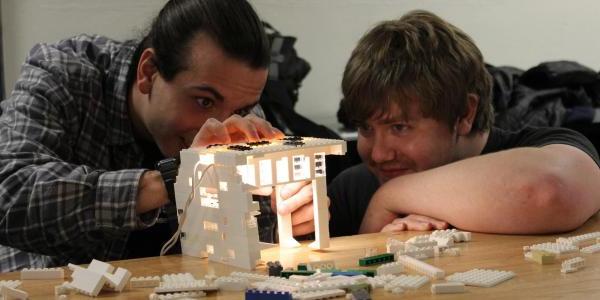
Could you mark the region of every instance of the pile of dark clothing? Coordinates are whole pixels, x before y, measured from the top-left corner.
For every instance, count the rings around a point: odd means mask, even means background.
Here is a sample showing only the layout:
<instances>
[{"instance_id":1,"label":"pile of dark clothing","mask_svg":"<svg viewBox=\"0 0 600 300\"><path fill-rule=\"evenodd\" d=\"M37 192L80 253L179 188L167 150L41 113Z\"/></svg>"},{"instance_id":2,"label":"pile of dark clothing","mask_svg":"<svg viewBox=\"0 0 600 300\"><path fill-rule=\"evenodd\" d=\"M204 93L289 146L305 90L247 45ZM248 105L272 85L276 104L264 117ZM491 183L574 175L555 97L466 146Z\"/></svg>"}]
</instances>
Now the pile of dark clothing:
<instances>
[{"instance_id":1,"label":"pile of dark clothing","mask_svg":"<svg viewBox=\"0 0 600 300\"><path fill-rule=\"evenodd\" d=\"M508 130L516 130L526 126L558 126L569 127L575 125L588 124L593 122L596 110L594 108L600 107L600 74L587 67L571 61L556 61L543 63L526 71L523 71L513 67L499 67L487 66L494 80L493 99L496 114L495 125Z\"/></svg>"}]
</instances>

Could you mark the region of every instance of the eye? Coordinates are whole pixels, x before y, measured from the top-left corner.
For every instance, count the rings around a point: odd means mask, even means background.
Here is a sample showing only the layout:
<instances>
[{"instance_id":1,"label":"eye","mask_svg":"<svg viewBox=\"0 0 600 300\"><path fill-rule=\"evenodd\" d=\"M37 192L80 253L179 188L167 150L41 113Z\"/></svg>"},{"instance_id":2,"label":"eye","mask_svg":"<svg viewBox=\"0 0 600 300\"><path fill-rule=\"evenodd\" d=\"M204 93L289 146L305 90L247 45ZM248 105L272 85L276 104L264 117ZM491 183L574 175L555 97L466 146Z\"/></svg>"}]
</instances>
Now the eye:
<instances>
[{"instance_id":1,"label":"eye","mask_svg":"<svg viewBox=\"0 0 600 300\"><path fill-rule=\"evenodd\" d=\"M359 124L357 125L358 131L360 135L366 137L371 136L373 132L373 128L370 125L366 124L362 123L364 124Z\"/></svg>"},{"instance_id":2,"label":"eye","mask_svg":"<svg viewBox=\"0 0 600 300\"><path fill-rule=\"evenodd\" d=\"M248 108L245 108L234 111L234 113L239 115L243 117L247 115L251 112L252 108L252 107Z\"/></svg>"},{"instance_id":3,"label":"eye","mask_svg":"<svg viewBox=\"0 0 600 300\"><path fill-rule=\"evenodd\" d=\"M400 124L393 124L391 127L391 128L394 133L403 133L409 130L410 128L410 126L406 124L402 123L398 123Z\"/></svg>"},{"instance_id":4,"label":"eye","mask_svg":"<svg viewBox=\"0 0 600 300\"><path fill-rule=\"evenodd\" d=\"M199 106L200 105L202 108L207 109L213 107L215 103L214 100L213 100L209 98L197 98L196 100Z\"/></svg>"}]
</instances>

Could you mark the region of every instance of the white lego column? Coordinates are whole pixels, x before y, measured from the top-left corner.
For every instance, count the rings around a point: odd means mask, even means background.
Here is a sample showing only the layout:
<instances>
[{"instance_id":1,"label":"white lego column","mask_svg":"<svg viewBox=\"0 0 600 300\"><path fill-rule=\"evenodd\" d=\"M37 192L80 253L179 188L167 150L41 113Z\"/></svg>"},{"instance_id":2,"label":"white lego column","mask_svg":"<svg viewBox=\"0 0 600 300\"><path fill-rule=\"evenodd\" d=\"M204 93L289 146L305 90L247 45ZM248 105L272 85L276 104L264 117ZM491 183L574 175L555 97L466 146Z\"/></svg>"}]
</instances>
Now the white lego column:
<instances>
[{"instance_id":1,"label":"white lego column","mask_svg":"<svg viewBox=\"0 0 600 300\"><path fill-rule=\"evenodd\" d=\"M321 249L328 248L330 244L328 210L328 205L327 188L326 177L318 177L312 180L313 200L314 219L315 227L315 241L309 245L310 248L315 249Z\"/></svg>"},{"instance_id":2,"label":"white lego column","mask_svg":"<svg viewBox=\"0 0 600 300\"><path fill-rule=\"evenodd\" d=\"M279 244L281 248L290 248L299 247L300 243L296 241L293 237L292 225L291 214L282 215L277 212L278 230ZM277 185L275 190L276 194L276 202L278 207L284 201L281 196L280 191L281 193L281 185Z\"/></svg>"}]
</instances>

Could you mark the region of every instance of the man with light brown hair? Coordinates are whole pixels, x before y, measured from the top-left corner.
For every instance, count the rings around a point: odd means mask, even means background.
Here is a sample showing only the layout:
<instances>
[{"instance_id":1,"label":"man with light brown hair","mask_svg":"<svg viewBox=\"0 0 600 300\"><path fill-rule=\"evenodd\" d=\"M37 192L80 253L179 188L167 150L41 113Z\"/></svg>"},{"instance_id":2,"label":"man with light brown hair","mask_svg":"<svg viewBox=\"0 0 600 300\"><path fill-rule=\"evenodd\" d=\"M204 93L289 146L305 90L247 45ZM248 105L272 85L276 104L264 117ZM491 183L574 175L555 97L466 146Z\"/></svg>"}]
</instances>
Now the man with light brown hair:
<instances>
[{"instance_id":1,"label":"man with light brown hair","mask_svg":"<svg viewBox=\"0 0 600 300\"><path fill-rule=\"evenodd\" d=\"M342 82L342 90L349 116L358 126L358 152L364 162L341 173L329 187L331 221L330 225L332 236L381 231L445 229L450 225L466 230L493 233L526 234L568 231L577 228L600 209L600 160L596 151L589 141L578 133L562 128L525 128L516 132L507 132L493 127L494 114L491 99L492 78L485 68L482 54L467 34L430 12L413 11L396 20L382 22L362 37L347 63Z\"/></svg>"}]
</instances>

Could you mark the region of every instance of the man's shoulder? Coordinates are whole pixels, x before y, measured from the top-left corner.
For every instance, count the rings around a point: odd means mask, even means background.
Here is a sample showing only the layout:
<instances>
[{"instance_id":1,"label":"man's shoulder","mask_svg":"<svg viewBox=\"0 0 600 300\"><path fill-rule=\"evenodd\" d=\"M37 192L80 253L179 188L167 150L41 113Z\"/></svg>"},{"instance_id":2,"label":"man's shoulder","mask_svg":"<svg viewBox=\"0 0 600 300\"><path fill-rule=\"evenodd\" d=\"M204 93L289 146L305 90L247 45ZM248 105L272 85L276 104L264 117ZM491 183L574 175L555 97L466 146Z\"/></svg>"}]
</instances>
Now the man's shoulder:
<instances>
[{"instance_id":1,"label":"man's shoulder","mask_svg":"<svg viewBox=\"0 0 600 300\"><path fill-rule=\"evenodd\" d=\"M26 59L26 63L54 66L61 64L70 64L71 66L82 65L87 65L100 67L105 67L110 64L119 53L124 50L134 51L137 43L131 40L122 42L100 35L79 34L75 36L63 39L57 42L51 43L39 43L33 46Z\"/></svg>"}]
</instances>

